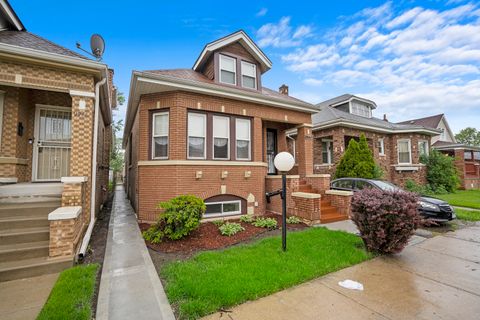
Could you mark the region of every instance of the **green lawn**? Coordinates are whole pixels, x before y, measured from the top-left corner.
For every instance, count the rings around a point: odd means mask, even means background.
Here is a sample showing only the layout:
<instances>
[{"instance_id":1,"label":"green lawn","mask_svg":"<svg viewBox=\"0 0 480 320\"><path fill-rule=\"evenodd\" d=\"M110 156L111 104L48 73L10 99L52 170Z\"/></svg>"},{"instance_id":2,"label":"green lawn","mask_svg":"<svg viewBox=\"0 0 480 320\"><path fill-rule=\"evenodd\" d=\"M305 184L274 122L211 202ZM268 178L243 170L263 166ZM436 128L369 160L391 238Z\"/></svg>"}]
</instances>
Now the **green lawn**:
<instances>
[{"instance_id":1,"label":"green lawn","mask_svg":"<svg viewBox=\"0 0 480 320\"><path fill-rule=\"evenodd\" d=\"M99 264L91 264L83 266L77 266L66 270L61 273L52 291L37 320L50 319L48 320L63 319L83 319L88 320L92 318L92 300L95 289L96 276L99 269Z\"/></svg>"},{"instance_id":2,"label":"green lawn","mask_svg":"<svg viewBox=\"0 0 480 320\"><path fill-rule=\"evenodd\" d=\"M456 206L460 206L480 209L480 190L458 190L454 193L439 195L434 196L438 198L447 201L451 205Z\"/></svg>"},{"instance_id":3,"label":"green lawn","mask_svg":"<svg viewBox=\"0 0 480 320\"><path fill-rule=\"evenodd\" d=\"M461 209L455 209L455 213L456 213L458 219L462 220L471 221L480 221L480 211L467 210Z\"/></svg>"},{"instance_id":4,"label":"green lawn","mask_svg":"<svg viewBox=\"0 0 480 320\"><path fill-rule=\"evenodd\" d=\"M178 308L181 319L188 319L197 318L214 312L222 308L230 307L249 300L254 300L278 291L337 270L359 263L372 257L364 248L362 240L354 235L336 231L330 231L324 228L313 228L303 231L288 233L288 249L285 253L281 251L281 238L277 236L264 239L249 245L234 247L220 251L204 252L186 261L172 262L162 269L161 275L166 281L166 292L170 301Z\"/></svg>"}]
</instances>

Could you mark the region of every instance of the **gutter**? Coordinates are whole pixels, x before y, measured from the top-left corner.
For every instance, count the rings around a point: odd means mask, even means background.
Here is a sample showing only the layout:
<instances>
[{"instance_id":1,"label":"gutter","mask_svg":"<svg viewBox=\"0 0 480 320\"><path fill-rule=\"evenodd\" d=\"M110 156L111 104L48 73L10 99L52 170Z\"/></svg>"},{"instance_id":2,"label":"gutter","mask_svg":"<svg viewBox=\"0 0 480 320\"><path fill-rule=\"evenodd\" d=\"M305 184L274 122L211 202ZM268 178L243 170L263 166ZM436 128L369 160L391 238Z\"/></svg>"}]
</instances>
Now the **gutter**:
<instances>
[{"instance_id":1,"label":"gutter","mask_svg":"<svg viewBox=\"0 0 480 320\"><path fill-rule=\"evenodd\" d=\"M91 201L90 212L90 221L85 235L82 242L78 256L80 260L84 257L86 250L90 240L94 225L96 221L95 212L96 194L95 189L96 191L97 157L97 153L98 127L100 107L100 86L104 85L107 81L107 76L95 84L95 100L94 129L93 144L92 167L92 173L91 196L90 203Z\"/></svg>"},{"instance_id":2,"label":"gutter","mask_svg":"<svg viewBox=\"0 0 480 320\"><path fill-rule=\"evenodd\" d=\"M407 129L392 129L382 128L359 124L353 123L348 121L340 120L335 120L313 126L312 131L315 131L329 128L337 126L344 126L353 128L357 128L364 129L377 132L388 133L420 133L418 132L426 133L430 135L437 135L441 133L441 130L432 129L428 129L424 127L415 128Z\"/></svg>"}]
</instances>

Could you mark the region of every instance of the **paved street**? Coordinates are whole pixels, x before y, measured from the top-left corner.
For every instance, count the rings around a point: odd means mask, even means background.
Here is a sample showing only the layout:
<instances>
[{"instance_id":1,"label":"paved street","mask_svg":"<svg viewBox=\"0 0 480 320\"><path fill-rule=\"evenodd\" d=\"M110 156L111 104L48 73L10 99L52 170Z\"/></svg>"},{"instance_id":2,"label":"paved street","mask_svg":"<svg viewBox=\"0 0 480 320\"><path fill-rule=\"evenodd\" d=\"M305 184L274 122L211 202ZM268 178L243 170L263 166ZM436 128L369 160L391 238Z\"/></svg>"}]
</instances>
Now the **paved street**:
<instances>
[{"instance_id":1,"label":"paved street","mask_svg":"<svg viewBox=\"0 0 480 320\"><path fill-rule=\"evenodd\" d=\"M126 197L122 186L117 186L110 222L104 264L101 279L97 310L97 319L146 319L173 320L174 316L165 294L163 288L141 235L135 215Z\"/></svg>"},{"instance_id":2,"label":"paved street","mask_svg":"<svg viewBox=\"0 0 480 320\"><path fill-rule=\"evenodd\" d=\"M406 248L401 254L390 257L381 257L343 270L255 301L246 303L234 308L230 312L211 315L206 319L264 319L414 319L478 319L480 312L480 224L474 226L416 243ZM363 284L364 291L349 290L339 286L338 282L347 279L355 280Z\"/></svg>"}]
</instances>

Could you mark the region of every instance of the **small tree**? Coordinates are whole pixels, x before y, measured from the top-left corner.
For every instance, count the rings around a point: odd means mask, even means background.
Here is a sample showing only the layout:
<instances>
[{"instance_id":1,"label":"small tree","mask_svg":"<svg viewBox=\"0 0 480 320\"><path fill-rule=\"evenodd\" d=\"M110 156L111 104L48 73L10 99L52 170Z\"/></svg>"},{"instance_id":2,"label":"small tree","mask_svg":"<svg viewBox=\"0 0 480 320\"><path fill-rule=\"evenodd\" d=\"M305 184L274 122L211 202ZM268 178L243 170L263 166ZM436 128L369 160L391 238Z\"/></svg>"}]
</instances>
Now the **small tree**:
<instances>
[{"instance_id":1,"label":"small tree","mask_svg":"<svg viewBox=\"0 0 480 320\"><path fill-rule=\"evenodd\" d=\"M455 192L458 187L460 182L454 162L454 158L443 154L436 150L432 150L428 156L422 156L421 161L426 164L427 170L426 178L429 186L432 191L436 193Z\"/></svg>"},{"instance_id":2,"label":"small tree","mask_svg":"<svg viewBox=\"0 0 480 320\"><path fill-rule=\"evenodd\" d=\"M370 179L379 178L382 174L381 170L375 163L372 152L369 147L365 135L361 134L360 138L358 143L355 139L351 139L345 152L341 159L339 164L336 169L335 178L350 177L354 177Z\"/></svg>"},{"instance_id":3,"label":"small tree","mask_svg":"<svg viewBox=\"0 0 480 320\"><path fill-rule=\"evenodd\" d=\"M123 120L119 120L112 123L113 140L110 159L110 167L113 172L114 186L116 182L115 179L117 173L122 171L124 166L124 155L122 151L122 139L117 137L117 134L123 131Z\"/></svg>"},{"instance_id":4,"label":"small tree","mask_svg":"<svg viewBox=\"0 0 480 320\"><path fill-rule=\"evenodd\" d=\"M480 146L480 132L476 129L471 127L467 127L467 128L462 129L459 133L455 135L457 142L472 146Z\"/></svg>"}]
</instances>

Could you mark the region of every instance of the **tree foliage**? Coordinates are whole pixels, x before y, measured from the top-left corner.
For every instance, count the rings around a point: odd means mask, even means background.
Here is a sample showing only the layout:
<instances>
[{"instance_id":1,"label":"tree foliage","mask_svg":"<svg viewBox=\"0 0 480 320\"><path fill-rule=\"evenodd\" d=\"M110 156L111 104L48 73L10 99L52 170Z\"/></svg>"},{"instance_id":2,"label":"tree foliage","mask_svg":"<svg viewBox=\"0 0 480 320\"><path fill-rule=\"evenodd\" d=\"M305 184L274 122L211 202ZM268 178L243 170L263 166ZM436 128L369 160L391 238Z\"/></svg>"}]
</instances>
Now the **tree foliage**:
<instances>
[{"instance_id":1,"label":"tree foliage","mask_svg":"<svg viewBox=\"0 0 480 320\"><path fill-rule=\"evenodd\" d=\"M124 161L124 154L122 148L122 139L117 137L117 134L123 131L123 120L121 119L117 121L112 123L113 139L110 161L110 167L113 171L115 177L115 173L123 171Z\"/></svg>"},{"instance_id":2,"label":"tree foliage","mask_svg":"<svg viewBox=\"0 0 480 320\"><path fill-rule=\"evenodd\" d=\"M458 143L460 143L465 144L471 146L480 146L480 131L476 129L471 127L467 127L467 128L462 129L459 133L454 136Z\"/></svg>"},{"instance_id":3,"label":"tree foliage","mask_svg":"<svg viewBox=\"0 0 480 320\"><path fill-rule=\"evenodd\" d=\"M436 150L432 150L428 156L422 156L421 161L426 164L427 169L427 173L426 175L429 188L435 193L455 192L459 185L460 180L454 162L454 158L443 154Z\"/></svg>"},{"instance_id":4,"label":"tree foliage","mask_svg":"<svg viewBox=\"0 0 480 320\"><path fill-rule=\"evenodd\" d=\"M349 144L336 169L335 178L350 177L354 177L370 179L380 178L382 174L381 170L375 163L372 152L369 147L366 137L362 134L358 142L353 139L350 140Z\"/></svg>"}]
</instances>

